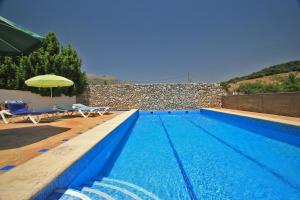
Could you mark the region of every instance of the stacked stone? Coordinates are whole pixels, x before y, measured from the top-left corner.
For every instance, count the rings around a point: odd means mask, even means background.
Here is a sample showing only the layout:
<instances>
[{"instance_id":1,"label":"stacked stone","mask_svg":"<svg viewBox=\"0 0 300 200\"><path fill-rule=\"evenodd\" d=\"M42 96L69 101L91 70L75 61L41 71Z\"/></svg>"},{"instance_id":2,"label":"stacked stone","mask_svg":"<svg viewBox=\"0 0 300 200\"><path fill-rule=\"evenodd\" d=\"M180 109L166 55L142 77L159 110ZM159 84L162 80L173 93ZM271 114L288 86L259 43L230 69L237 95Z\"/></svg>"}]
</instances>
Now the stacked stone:
<instances>
[{"instance_id":1,"label":"stacked stone","mask_svg":"<svg viewBox=\"0 0 300 200\"><path fill-rule=\"evenodd\" d=\"M227 94L220 85L215 83L211 84L207 83L189 83L185 84L124 84L102 85L89 85L82 95L78 96L77 101L87 103L92 106L109 106L116 110L138 108L142 110L176 110L197 109L205 107L221 107L221 97Z\"/></svg>"}]
</instances>

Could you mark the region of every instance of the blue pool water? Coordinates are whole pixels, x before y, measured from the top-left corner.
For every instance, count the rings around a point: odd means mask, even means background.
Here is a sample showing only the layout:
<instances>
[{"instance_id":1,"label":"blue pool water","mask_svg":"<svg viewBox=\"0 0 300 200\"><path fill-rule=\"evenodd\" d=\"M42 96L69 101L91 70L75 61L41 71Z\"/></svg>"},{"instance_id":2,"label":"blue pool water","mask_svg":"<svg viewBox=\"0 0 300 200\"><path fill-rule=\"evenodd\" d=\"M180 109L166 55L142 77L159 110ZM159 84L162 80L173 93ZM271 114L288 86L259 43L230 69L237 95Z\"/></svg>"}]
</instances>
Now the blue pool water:
<instances>
[{"instance_id":1,"label":"blue pool water","mask_svg":"<svg viewBox=\"0 0 300 200\"><path fill-rule=\"evenodd\" d=\"M135 123L119 141L116 149L108 154L108 161L103 165L97 161L91 162L88 170L84 170L68 187L66 191L57 191L51 195L50 199L157 199L247 199L268 199L272 200L281 199L287 200L300 199L300 128L239 117L224 116L211 112L187 113L183 112L175 113L160 112L151 114L152 113L141 113Z\"/></svg>"}]
</instances>

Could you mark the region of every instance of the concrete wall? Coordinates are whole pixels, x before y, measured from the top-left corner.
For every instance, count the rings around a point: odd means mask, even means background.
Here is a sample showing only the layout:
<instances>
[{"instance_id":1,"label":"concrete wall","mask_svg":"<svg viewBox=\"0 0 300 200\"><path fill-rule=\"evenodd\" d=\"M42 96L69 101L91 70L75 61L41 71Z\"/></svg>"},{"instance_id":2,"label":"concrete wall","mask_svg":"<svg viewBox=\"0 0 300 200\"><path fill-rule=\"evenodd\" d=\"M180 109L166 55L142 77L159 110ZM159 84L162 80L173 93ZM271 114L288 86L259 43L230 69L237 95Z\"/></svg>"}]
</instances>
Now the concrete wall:
<instances>
[{"instance_id":1,"label":"concrete wall","mask_svg":"<svg viewBox=\"0 0 300 200\"><path fill-rule=\"evenodd\" d=\"M39 94L32 93L28 91L12 90L10 90L0 89L0 103L3 103L7 100L22 100L27 103L28 103L29 108L34 109L53 107L53 105L62 104L72 104L76 102L76 97L70 97L62 95L63 96L57 97L53 97L52 99L49 97L40 96Z\"/></svg>"},{"instance_id":2,"label":"concrete wall","mask_svg":"<svg viewBox=\"0 0 300 200\"><path fill-rule=\"evenodd\" d=\"M300 92L292 92L290 93L281 93L246 95L240 95L226 96L222 97L222 107L231 109L235 109L249 111L265 113L283 115L287 116L300 117Z\"/></svg>"},{"instance_id":3,"label":"concrete wall","mask_svg":"<svg viewBox=\"0 0 300 200\"><path fill-rule=\"evenodd\" d=\"M83 94L77 97L77 101L92 106L109 106L115 109L128 109L139 108L143 110L170 110L193 109L198 109L204 107L221 107L221 97L227 93L221 88L219 84L197 83L192 83L190 84L125 84L103 85L89 85Z\"/></svg>"}]
</instances>

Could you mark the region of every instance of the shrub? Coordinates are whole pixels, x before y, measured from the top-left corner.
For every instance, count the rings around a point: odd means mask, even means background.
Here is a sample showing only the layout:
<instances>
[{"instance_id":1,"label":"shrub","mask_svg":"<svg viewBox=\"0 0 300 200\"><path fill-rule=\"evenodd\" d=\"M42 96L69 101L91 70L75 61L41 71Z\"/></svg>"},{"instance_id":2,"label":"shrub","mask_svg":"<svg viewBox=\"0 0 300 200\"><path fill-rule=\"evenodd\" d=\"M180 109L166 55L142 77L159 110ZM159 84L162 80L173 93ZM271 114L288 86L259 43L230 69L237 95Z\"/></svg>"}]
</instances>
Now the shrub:
<instances>
[{"instance_id":1,"label":"shrub","mask_svg":"<svg viewBox=\"0 0 300 200\"><path fill-rule=\"evenodd\" d=\"M53 96L58 96L62 94L70 96L82 93L87 83L85 72L81 72L81 60L78 56L76 50L69 45L65 47L61 46L56 36L53 32L49 32L46 37L44 43L40 49L26 56L6 57L0 57L0 88L7 89L27 90L44 95L50 95L50 90L46 88L39 88L27 87L25 84L25 80L38 75L53 74L63 76L71 80L75 83L74 87L69 87L55 88L53 91Z\"/></svg>"},{"instance_id":2,"label":"shrub","mask_svg":"<svg viewBox=\"0 0 300 200\"><path fill-rule=\"evenodd\" d=\"M239 93L248 94L268 93L277 92L287 92L300 91L300 78L297 78L296 75L291 73L288 77L283 77L277 78L278 82L274 83L267 84L267 83L261 81L257 81L254 83L241 83L237 89L236 91Z\"/></svg>"}]
</instances>

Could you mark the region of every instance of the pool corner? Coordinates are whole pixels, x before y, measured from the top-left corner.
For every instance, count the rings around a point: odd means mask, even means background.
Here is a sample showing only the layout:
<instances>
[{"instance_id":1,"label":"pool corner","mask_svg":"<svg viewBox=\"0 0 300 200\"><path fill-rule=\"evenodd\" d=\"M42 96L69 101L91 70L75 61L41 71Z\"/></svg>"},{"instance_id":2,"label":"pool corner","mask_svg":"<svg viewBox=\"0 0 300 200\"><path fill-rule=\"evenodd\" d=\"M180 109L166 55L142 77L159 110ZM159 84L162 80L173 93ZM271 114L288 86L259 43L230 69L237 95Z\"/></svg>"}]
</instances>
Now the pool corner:
<instances>
[{"instance_id":1,"label":"pool corner","mask_svg":"<svg viewBox=\"0 0 300 200\"><path fill-rule=\"evenodd\" d=\"M0 199L34 199L48 196L50 192L58 186L50 184L55 183L60 183L65 180L58 180L60 176L64 174L67 170L79 160L101 141L107 137L111 133L116 130L119 126L132 117L137 117L138 113L138 109L133 109L117 116L106 122L91 129L69 141L60 145L37 157L5 173L0 176Z\"/></svg>"}]
</instances>

